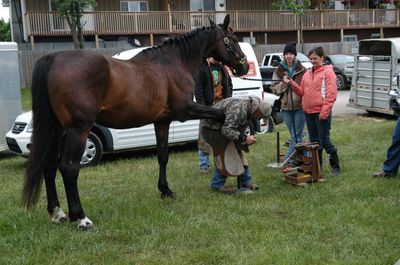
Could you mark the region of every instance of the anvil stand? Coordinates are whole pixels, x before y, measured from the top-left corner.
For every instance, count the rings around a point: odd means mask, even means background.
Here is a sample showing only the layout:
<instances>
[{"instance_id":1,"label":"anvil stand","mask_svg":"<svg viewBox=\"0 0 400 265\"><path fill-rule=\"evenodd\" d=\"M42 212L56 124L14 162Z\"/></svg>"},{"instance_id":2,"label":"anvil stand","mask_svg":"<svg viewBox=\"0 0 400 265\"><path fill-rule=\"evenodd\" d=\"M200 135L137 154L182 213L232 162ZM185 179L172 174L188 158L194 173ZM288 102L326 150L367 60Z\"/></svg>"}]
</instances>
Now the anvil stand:
<instances>
[{"instance_id":1,"label":"anvil stand","mask_svg":"<svg viewBox=\"0 0 400 265\"><path fill-rule=\"evenodd\" d=\"M282 164L280 161L280 135L279 131L277 132L276 133L277 137L276 139L277 151L276 156L277 154L277 162L273 163L271 163L267 164L267 167L274 168L280 168Z\"/></svg>"}]
</instances>

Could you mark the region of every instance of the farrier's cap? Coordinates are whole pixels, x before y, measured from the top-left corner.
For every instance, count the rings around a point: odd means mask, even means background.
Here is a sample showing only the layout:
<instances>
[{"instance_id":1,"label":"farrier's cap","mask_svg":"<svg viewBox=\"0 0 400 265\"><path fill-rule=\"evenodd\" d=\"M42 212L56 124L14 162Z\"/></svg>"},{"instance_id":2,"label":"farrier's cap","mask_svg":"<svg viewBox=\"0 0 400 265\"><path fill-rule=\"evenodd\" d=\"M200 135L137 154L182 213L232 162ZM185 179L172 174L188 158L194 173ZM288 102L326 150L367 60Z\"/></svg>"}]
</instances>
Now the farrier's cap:
<instances>
[{"instance_id":1,"label":"farrier's cap","mask_svg":"<svg viewBox=\"0 0 400 265\"><path fill-rule=\"evenodd\" d=\"M250 96L250 98L252 101L252 105L251 109L252 113L253 113L258 110L259 110L264 118L268 118L271 114L272 110L272 106L266 101L259 98L255 96Z\"/></svg>"},{"instance_id":2,"label":"farrier's cap","mask_svg":"<svg viewBox=\"0 0 400 265\"><path fill-rule=\"evenodd\" d=\"M267 117L271 116L272 108L271 104L270 104L264 100L261 100L259 105L259 109L262 114L264 118L269 118Z\"/></svg>"}]
</instances>

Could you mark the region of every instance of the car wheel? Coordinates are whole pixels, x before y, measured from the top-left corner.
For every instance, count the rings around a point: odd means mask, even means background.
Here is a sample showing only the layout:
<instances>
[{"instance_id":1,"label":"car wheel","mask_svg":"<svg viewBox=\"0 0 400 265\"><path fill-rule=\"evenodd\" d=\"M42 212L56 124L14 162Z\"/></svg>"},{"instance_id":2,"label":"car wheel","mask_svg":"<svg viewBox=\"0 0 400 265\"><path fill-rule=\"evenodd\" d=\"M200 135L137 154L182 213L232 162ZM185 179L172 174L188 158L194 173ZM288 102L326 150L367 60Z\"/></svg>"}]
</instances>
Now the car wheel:
<instances>
[{"instance_id":1,"label":"car wheel","mask_svg":"<svg viewBox=\"0 0 400 265\"><path fill-rule=\"evenodd\" d=\"M98 136L92 132L90 132L87 140L85 148L84 153L81 160L81 166L84 167L97 165L101 159L103 152L103 146Z\"/></svg>"},{"instance_id":2,"label":"car wheel","mask_svg":"<svg viewBox=\"0 0 400 265\"><path fill-rule=\"evenodd\" d=\"M265 118L264 121L265 125L263 126L262 126L260 134L262 134L268 132L273 132L275 124L273 119L271 116L266 120Z\"/></svg>"},{"instance_id":3,"label":"car wheel","mask_svg":"<svg viewBox=\"0 0 400 265\"><path fill-rule=\"evenodd\" d=\"M344 90L345 88L345 80L343 75L339 74L337 74L337 89L340 90Z\"/></svg>"},{"instance_id":4,"label":"car wheel","mask_svg":"<svg viewBox=\"0 0 400 265\"><path fill-rule=\"evenodd\" d=\"M267 131L268 132L273 132L275 125L275 121L274 123L273 117L270 116L268 119L266 132Z\"/></svg>"}]
</instances>

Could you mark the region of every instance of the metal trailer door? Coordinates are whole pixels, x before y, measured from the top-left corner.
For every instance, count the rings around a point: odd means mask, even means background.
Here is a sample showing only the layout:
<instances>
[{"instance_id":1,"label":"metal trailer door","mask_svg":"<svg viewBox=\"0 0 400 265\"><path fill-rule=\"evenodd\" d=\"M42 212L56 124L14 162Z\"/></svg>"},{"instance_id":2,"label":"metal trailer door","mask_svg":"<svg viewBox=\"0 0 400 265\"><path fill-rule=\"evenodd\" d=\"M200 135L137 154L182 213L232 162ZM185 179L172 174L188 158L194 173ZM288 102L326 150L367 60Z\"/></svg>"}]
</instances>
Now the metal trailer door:
<instances>
[{"instance_id":1,"label":"metal trailer door","mask_svg":"<svg viewBox=\"0 0 400 265\"><path fill-rule=\"evenodd\" d=\"M18 53L18 48L16 43L6 42L0 42L0 152L7 149L5 134L10 130L15 119L21 112L20 75Z\"/></svg>"},{"instance_id":2,"label":"metal trailer door","mask_svg":"<svg viewBox=\"0 0 400 265\"><path fill-rule=\"evenodd\" d=\"M389 96L388 94L391 88L392 80L392 60L391 56L374 56L358 55L355 62L355 73L356 105L363 106L372 111L381 109L390 110L389 101Z\"/></svg>"}]
</instances>

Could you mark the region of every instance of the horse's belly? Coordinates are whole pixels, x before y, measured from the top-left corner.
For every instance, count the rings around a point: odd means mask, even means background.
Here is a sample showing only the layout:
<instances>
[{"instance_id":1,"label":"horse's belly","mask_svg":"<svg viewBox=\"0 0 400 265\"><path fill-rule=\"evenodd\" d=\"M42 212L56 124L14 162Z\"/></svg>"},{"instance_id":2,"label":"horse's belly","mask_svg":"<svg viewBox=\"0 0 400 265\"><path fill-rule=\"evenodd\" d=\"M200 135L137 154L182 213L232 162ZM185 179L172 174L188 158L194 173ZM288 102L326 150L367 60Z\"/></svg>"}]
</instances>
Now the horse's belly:
<instances>
[{"instance_id":1,"label":"horse's belly","mask_svg":"<svg viewBox=\"0 0 400 265\"><path fill-rule=\"evenodd\" d=\"M147 124L151 123L153 122L149 120L137 119L124 117L120 117L105 115L101 115L100 113L96 119L96 123L101 125L104 126L117 129L123 129L136 127L140 127Z\"/></svg>"},{"instance_id":2,"label":"horse's belly","mask_svg":"<svg viewBox=\"0 0 400 265\"><path fill-rule=\"evenodd\" d=\"M96 123L108 127L118 129L124 129L129 128L140 127L152 123L159 121L163 119L167 118L167 115L160 115L156 116L147 114L143 114L130 112L122 113L115 113L101 112L96 119Z\"/></svg>"}]
</instances>

